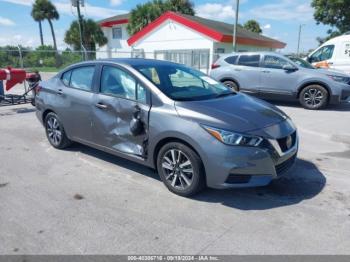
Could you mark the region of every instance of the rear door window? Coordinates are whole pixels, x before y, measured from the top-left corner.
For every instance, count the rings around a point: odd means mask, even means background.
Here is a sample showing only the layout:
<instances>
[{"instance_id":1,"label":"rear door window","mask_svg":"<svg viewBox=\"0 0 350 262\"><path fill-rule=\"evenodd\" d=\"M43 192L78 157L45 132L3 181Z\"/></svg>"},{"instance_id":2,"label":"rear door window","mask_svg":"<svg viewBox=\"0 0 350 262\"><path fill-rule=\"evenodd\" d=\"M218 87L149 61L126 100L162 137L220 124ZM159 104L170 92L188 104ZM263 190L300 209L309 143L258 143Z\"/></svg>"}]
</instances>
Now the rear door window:
<instances>
[{"instance_id":1,"label":"rear door window","mask_svg":"<svg viewBox=\"0 0 350 262\"><path fill-rule=\"evenodd\" d=\"M236 64L238 56L231 56L224 59L227 63L234 65L235 64Z\"/></svg>"},{"instance_id":2,"label":"rear door window","mask_svg":"<svg viewBox=\"0 0 350 262\"><path fill-rule=\"evenodd\" d=\"M238 62L238 65L254 67L259 67L260 57L260 55L241 55Z\"/></svg>"},{"instance_id":3,"label":"rear door window","mask_svg":"<svg viewBox=\"0 0 350 262\"><path fill-rule=\"evenodd\" d=\"M95 70L95 66L84 66L86 67L82 67L74 69L73 68L71 75L70 86L74 88L87 91L91 91L92 89L92 84Z\"/></svg>"}]
</instances>

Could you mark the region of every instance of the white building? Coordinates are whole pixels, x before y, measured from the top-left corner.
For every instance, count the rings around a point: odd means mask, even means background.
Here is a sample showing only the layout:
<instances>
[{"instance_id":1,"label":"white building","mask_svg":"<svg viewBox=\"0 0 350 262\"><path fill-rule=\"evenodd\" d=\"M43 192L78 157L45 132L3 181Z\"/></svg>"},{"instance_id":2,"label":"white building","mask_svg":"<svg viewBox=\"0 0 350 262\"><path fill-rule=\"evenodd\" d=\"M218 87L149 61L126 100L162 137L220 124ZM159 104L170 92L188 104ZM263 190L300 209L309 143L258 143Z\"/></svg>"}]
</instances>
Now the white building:
<instances>
[{"instance_id":1,"label":"white building","mask_svg":"<svg viewBox=\"0 0 350 262\"><path fill-rule=\"evenodd\" d=\"M208 70L216 55L220 53L228 53L233 51L233 25L208 19L171 12L166 12L161 16L133 36L129 36L126 29L129 17L129 14L112 17L99 22L108 40L108 44L99 49L98 58L108 58L133 56L150 58L163 59L181 63L200 69L204 71ZM272 51L286 47L285 43L249 31L241 27L237 27L237 50L242 52L245 51Z\"/></svg>"}]
</instances>

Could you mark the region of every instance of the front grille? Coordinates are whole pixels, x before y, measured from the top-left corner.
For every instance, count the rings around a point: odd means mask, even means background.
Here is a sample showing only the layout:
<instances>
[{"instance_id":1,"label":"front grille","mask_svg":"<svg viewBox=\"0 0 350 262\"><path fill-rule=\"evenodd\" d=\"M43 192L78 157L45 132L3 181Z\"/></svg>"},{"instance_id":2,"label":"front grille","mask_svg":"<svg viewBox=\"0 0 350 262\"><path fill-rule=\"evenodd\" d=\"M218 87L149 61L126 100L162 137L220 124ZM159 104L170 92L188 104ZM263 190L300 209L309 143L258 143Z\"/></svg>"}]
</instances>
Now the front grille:
<instances>
[{"instance_id":1,"label":"front grille","mask_svg":"<svg viewBox=\"0 0 350 262\"><path fill-rule=\"evenodd\" d=\"M282 151L282 152L286 152L287 151L295 145L296 141L296 130L295 132L290 135L290 136L292 140L292 142L290 146L287 145L287 142L289 138L289 136L283 138L277 139L277 141Z\"/></svg>"},{"instance_id":2,"label":"front grille","mask_svg":"<svg viewBox=\"0 0 350 262\"><path fill-rule=\"evenodd\" d=\"M277 176L280 176L290 169L294 163L296 159L296 154L294 155L290 158L283 162L275 166L275 171L276 169Z\"/></svg>"}]
</instances>

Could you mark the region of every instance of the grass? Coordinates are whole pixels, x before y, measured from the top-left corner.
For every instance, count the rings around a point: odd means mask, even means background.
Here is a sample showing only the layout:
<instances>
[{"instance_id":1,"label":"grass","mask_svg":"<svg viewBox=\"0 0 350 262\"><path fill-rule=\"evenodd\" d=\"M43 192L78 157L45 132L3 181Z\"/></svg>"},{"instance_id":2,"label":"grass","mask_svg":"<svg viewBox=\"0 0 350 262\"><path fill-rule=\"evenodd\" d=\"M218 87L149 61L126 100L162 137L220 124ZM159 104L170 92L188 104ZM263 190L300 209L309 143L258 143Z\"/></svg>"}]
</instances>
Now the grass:
<instances>
[{"instance_id":1,"label":"grass","mask_svg":"<svg viewBox=\"0 0 350 262\"><path fill-rule=\"evenodd\" d=\"M62 69L64 68L50 67L35 67L33 68L26 68L26 71L34 71L38 70L40 72L58 72Z\"/></svg>"}]
</instances>

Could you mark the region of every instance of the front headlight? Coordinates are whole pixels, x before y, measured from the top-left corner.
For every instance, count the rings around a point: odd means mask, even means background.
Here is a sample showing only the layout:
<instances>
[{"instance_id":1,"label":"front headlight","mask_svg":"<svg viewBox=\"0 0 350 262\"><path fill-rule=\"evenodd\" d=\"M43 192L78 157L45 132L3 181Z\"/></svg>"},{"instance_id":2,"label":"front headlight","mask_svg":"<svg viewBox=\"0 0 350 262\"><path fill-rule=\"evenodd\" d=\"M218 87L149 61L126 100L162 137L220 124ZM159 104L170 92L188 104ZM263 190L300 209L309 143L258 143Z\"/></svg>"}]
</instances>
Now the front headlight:
<instances>
[{"instance_id":1,"label":"front headlight","mask_svg":"<svg viewBox=\"0 0 350 262\"><path fill-rule=\"evenodd\" d=\"M228 145L247 146L259 146L260 144L263 140L261 137L251 136L224 130L207 126L203 125L201 126L210 134L217 139L223 143Z\"/></svg>"},{"instance_id":2,"label":"front headlight","mask_svg":"<svg viewBox=\"0 0 350 262\"><path fill-rule=\"evenodd\" d=\"M329 77L333 80L337 82L339 82L349 84L350 82L350 77L339 76L335 75L328 75L328 77Z\"/></svg>"}]
</instances>

